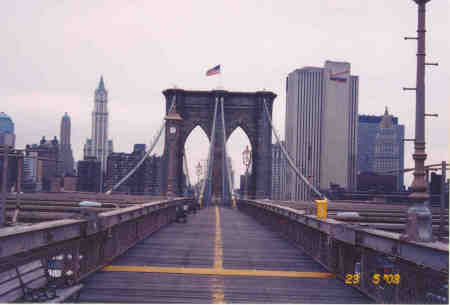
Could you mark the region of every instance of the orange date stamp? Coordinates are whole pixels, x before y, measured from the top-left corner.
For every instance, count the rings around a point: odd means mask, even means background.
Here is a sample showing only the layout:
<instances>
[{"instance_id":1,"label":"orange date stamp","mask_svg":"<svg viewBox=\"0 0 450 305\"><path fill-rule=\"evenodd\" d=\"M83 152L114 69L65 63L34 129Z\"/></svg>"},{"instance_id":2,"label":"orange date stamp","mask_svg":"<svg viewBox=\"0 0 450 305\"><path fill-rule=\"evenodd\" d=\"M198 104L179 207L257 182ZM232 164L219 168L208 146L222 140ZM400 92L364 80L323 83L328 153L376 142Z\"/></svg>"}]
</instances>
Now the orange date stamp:
<instances>
[{"instance_id":1,"label":"orange date stamp","mask_svg":"<svg viewBox=\"0 0 450 305\"><path fill-rule=\"evenodd\" d=\"M389 285L399 285L400 283L401 278L399 273L389 273L385 274L376 273L372 274L370 281L371 280L372 284L376 285L380 285L381 283L385 283ZM345 284L352 285L357 285L359 284L361 280L361 276L358 272L354 274L345 274Z\"/></svg>"}]
</instances>

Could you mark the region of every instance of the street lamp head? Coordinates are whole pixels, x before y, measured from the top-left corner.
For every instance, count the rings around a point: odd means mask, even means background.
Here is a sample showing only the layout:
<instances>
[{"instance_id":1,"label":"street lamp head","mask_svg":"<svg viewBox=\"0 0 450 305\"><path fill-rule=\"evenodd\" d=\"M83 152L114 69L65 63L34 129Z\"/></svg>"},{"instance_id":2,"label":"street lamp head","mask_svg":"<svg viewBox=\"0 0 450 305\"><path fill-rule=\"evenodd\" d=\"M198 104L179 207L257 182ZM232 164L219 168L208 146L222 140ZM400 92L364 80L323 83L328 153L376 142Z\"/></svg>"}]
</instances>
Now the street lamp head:
<instances>
[{"instance_id":1,"label":"street lamp head","mask_svg":"<svg viewBox=\"0 0 450 305\"><path fill-rule=\"evenodd\" d=\"M250 162L250 151L248 147L248 144L242 154L243 158L243 162L244 166L248 167L248 166Z\"/></svg>"},{"instance_id":2,"label":"street lamp head","mask_svg":"<svg viewBox=\"0 0 450 305\"><path fill-rule=\"evenodd\" d=\"M200 161L196 167L197 172L197 176L201 176L202 172L202 164L201 166Z\"/></svg>"},{"instance_id":3,"label":"street lamp head","mask_svg":"<svg viewBox=\"0 0 450 305\"><path fill-rule=\"evenodd\" d=\"M431 0L412 0L415 2L420 5L421 4L425 4Z\"/></svg>"}]
</instances>

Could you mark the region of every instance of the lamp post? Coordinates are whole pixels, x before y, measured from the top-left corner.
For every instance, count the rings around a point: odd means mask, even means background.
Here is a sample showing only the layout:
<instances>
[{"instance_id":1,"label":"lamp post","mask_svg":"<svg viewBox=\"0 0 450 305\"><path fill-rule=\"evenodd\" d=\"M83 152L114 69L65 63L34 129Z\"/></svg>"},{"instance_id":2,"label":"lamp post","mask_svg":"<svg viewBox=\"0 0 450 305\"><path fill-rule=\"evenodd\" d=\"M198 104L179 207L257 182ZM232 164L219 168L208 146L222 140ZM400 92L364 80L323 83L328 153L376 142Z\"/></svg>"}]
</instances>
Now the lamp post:
<instances>
[{"instance_id":1,"label":"lamp post","mask_svg":"<svg viewBox=\"0 0 450 305\"><path fill-rule=\"evenodd\" d=\"M418 23L417 36L409 39L417 39L417 58L416 89L416 105L415 132L413 159L415 163L414 172L414 178L411 187L413 192L409 197L414 204L408 210L407 239L413 241L428 242L432 240L432 216L428 207L429 195L427 191L428 186L425 180L425 161L427 156L425 150L425 84L424 80L425 76L425 49L425 5L431 0L413 0L418 6Z\"/></svg>"},{"instance_id":2,"label":"lamp post","mask_svg":"<svg viewBox=\"0 0 450 305\"><path fill-rule=\"evenodd\" d=\"M198 180L197 181L197 192L199 196L201 194L199 194L201 190L200 189L200 180L201 182L200 178L202 174L203 170L202 172L202 166L200 162L198 162L198 165L196 167L196 172Z\"/></svg>"},{"instance_id":3,"label":"lamp post","mask_svg":"<svg viewBox=\"0 0 450 305\"><path fill-rule=\"evenodd\" d=\"M242 154L243 158L243 164L245 167L245 177L244 182L245 180L244 191L244 199L247 199L248 197L248 171L250 163L251 157L251 152L248 147L248 144Z\"/></svg>"}]
</instances>

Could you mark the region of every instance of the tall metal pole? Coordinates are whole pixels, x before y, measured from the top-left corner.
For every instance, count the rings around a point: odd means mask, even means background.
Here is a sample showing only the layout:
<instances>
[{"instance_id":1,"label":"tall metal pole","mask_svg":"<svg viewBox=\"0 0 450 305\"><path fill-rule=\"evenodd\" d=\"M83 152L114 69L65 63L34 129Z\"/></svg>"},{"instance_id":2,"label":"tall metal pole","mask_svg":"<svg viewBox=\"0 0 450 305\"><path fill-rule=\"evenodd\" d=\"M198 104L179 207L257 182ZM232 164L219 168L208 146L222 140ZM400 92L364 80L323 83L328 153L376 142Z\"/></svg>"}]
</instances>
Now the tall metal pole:
<instances>
[{"instance_id":1,"label":"tall metal pole","mask_svg":"<svg viewBox=\"0 0 450 305\"><path fill-rule=\"evenodd\" d=\"M103 152L102 155L100 162L100 175L99 180L100 178L99 185L99 193L102 193L103 191Z\"/></svg>"},{"instance_id":2,"label":"tall metal pole","mask_svg":"<svg viewBox=\"0 0 450 305\"><path fill-rule=\"evenodd\" d=\"M9 146L7 145L3 145L4 156L3 157L3 162L2 183L2 198L0 208L0 228L5 226L6 224L6 206L7 184L7 180L8 174L7 176L8 168L8 160Z\"/></svg>"},{"instance_id":3,"label":"tall metal pole","mask_svg":"<svg viewBox=\"0 0 450 305\"><path fill-rule=\"evenodd\" d=\"M425 59L425 21L426 3L431 0L414 0L418 6L417 53L416 93L416 107L415 130L414 152L413 157L415 163L414 178L411 186L413 193L409 196L414 205L408 209L407 239L414 241L427 242L432 240L432 216L428 206L429 195L427 191L428 186L425 180L425 169L424 165L427 156L425 152Z\"/></svg>"},{"instance_id":4,"label":"tall metal pole","mask_svg":"<svg viewBox=\"0 0 450 305\"><path fill-rule=\"evenodd\" d=\"M441 176L441 188L440 193L441 191L440 198L440 220L439 233L439 237L442 238L444 237L444 219L445 197L445 193L446 185L445 187L446 181L446 172L447 166L446 161L443 161L442 164L441 171L442 169Z\"/></svg>"}]
</instances>

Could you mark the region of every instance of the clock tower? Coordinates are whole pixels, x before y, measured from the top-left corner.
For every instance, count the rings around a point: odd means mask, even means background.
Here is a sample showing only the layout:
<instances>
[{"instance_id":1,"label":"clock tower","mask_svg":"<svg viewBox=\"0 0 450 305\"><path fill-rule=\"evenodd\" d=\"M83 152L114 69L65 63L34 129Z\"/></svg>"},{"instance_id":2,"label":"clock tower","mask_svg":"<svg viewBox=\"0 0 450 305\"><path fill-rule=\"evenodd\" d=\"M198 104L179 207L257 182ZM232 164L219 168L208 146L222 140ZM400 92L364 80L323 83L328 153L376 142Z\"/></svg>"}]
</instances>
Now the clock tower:
<instances>
[{"instance_id":1,"label":"clock tower","mask_svg":"<svg viewBox=\"0 0 450 305\"><path fill-rule=\"evenodd\" d=\"M176 104L174 104L172 109L169 112L165 118L166 122L165 134L166 146L166 154L168 165L168 175L167 196L170 197L176 196L178 192L177 188L179 187L177 178L179 173L177 173L177 169L181 167L182 164L176 164L181 162L180 154L182 153L179 142L180 142L180 133L181 125L183 120L181 116L176 112Z\"/></svg>"}]
</instances>

